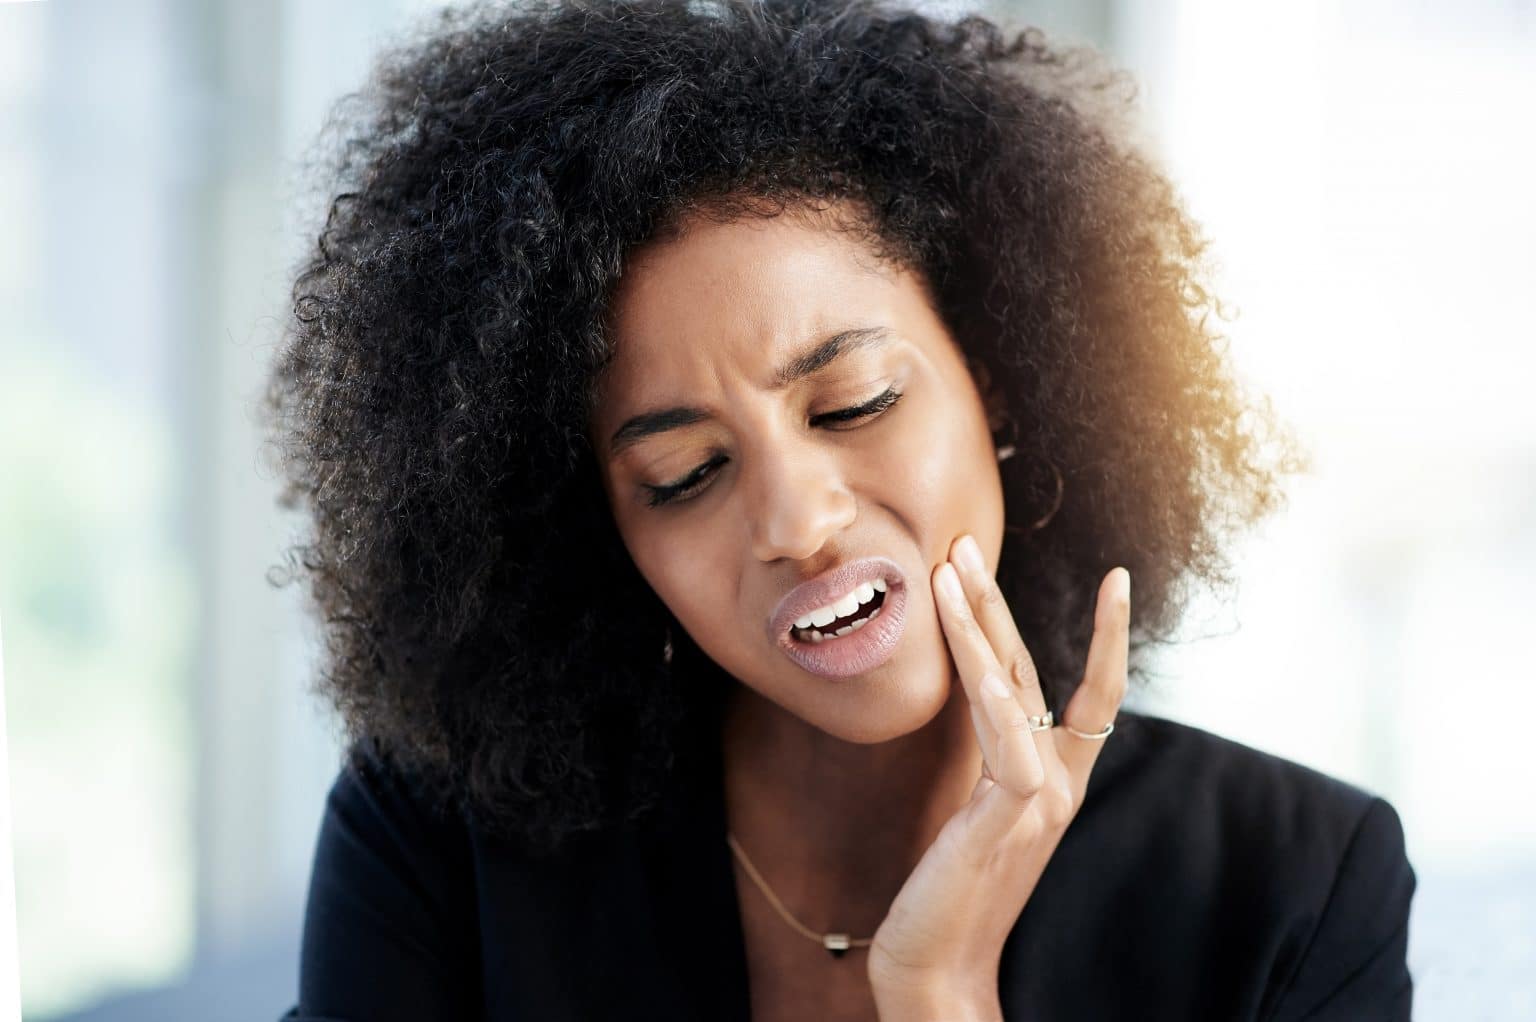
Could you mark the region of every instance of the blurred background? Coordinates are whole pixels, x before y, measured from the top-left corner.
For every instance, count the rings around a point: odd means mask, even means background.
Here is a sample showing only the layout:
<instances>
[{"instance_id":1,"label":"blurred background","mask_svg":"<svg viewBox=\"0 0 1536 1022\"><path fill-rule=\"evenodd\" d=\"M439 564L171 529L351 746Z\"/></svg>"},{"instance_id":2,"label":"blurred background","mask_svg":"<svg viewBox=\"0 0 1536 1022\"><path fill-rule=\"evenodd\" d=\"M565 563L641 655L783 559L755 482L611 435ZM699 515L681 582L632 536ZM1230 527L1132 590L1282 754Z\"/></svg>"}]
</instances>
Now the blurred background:
<instances>
[{"instance_id":1,"label":"blurred background","mask_svg":"<svg viewBox=\"0 0 1536 1022\"><path fill-rule=\"evenodd\" d=\"M0 0L0 567L21 983L27 1020L274 1019L294 1003L303 897L325 793L340 765L339 725L309 692L317 650L296 589L273 589L266 577L301 524L276 509L272 473L263 466L254 404L285 313L286 273L310 239L303 158L331 102L363 81L371 54L438 4L414 0ZM1317 462L1280 516L1236 553L1242 587L1233 601L1201 603L1136 705L1307 764L1386 796L1401 813L1419 885L1409 943L1418 1018L1536 1019L1536 773L1523 729L1536 715L1536 675L1527 646L1536 574L1536 130L1536 1L1347 0L1246 4L1207 0L1065 0L1049 3L925 3L942 14L978 9L1105 49L1142 82L1144 135L1210 233L1235 365L1296 428Z\"/></svg>"}]
</instances>

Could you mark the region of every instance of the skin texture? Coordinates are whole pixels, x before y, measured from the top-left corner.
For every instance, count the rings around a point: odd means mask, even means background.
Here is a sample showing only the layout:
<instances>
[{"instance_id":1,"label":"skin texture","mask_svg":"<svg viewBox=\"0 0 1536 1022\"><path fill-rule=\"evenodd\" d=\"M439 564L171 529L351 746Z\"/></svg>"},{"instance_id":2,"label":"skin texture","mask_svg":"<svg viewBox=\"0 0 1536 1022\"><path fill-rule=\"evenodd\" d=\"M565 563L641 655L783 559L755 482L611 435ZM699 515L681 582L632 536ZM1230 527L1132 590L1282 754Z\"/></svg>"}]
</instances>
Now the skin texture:
<instances>
[{"instance_id":1,"label":"skin texture","mask_svg":"<svg viewBox=\"0 0 1536 1022\"><path fill-rule=\"evenodd\" d=\"M604 480L616 523L638 569L702 650L742 684L729 705L723 737L729 825L757 867L809 927L872 934L940 829L971 796L983 757L940 621L930 576L960 534L973 533L993 566L1002 540L1003 506L997 456L978 382L912 271L879 262L859 240L817 215L688 224L681 237L637 251L612 304L616 356L602 384L592 435L603 447ZM878 553L902 565L909 589L904 634L891 659L861 677L833 681L807 672L770 643L764 624L787 590L845 560ZM741 875L751 957L764 965L753 989L789 982L820 999L860 975L787 927ZM853 350L814 375L778 391L769 385L773 370L811 342L841 329L875 325L891 328L887 346ZM611 455L607 440L619 423L640 411L696 403L714 412L711 420L652 436ZM727 457L688 499L650 508L645 488L680 480L718 451ZM868 420L813 427L810 417L865 402L890 385L901 391L900 401Z\"/></svg>"}]
</instances>

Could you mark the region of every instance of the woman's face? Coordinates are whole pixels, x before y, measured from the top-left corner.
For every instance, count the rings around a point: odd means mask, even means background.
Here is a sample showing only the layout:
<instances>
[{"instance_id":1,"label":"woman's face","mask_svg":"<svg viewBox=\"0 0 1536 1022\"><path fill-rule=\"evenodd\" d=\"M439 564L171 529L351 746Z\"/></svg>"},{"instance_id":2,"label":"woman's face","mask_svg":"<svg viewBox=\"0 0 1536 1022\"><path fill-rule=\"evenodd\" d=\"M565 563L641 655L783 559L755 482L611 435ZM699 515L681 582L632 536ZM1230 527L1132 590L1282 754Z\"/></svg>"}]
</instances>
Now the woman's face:
<instances>
[{"instance_id":1,"label":"woman's face","mask_svg":"<svg viewBox=\"0 0 1536 1022\"><path fill-rule=\"evenodd\" d=\"M957 346L912 273L878 262L865 244L808 216L790 215L720 224L695 219L680 239L653 243L633 253L610 311L616 355L600 382L592 435L616 525L638 569L699 647L726 672L803 721L849 742L877 743L914 731L936 716L949 697L954 669L936 612L930 577L959 534L972 533L994 569L1002 541L1003 503L996 454L981 394ZM822 641L794 626L808 617ZM826 633L868 619L840 637Z\"/></svg>"}]
</instances>

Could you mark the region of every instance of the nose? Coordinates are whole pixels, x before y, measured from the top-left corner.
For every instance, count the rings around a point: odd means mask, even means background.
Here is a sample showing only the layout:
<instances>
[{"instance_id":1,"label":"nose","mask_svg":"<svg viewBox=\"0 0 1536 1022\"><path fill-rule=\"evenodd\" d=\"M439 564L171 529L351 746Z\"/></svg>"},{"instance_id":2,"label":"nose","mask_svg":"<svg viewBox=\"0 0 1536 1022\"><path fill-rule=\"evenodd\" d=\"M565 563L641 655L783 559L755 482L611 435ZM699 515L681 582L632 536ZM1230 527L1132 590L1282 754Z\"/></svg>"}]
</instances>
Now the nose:
<instances>
[{"instance_id":1,"label":"nose","mask_svg":"<svg viewBox=\"0 0 1536 1022\"><path fill-rule=\"evenodd\" d=\"M750 502L747 511L754 554L765 563L784 558L797 560L808 558L821 549L827 539L852 524L857 512L857 500L848 487L838 454L802 446L789 450L759 451L754 471L758 485L746 488Z\"/></svg>"}]
</instances>

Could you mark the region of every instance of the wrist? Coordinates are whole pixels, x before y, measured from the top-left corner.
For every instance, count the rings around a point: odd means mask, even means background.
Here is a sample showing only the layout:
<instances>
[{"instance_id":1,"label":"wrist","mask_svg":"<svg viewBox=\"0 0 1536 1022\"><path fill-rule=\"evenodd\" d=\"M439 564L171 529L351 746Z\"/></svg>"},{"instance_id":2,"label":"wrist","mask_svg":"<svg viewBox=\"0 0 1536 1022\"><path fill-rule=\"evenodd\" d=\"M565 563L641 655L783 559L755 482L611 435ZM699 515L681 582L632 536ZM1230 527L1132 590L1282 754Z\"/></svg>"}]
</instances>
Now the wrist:
<instances>
[{"instance_id":1,"label":"wrist","mask_svg":"<svg viewBox=\"0 0 1536 1022\"><path fill-rule=\"evenodd\" d=\"M920 984L878 984L873 987L879 1022L1004 1022L995 984L986 989L932 982Z\"/></svg>"}]
</instances>

